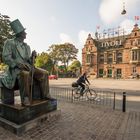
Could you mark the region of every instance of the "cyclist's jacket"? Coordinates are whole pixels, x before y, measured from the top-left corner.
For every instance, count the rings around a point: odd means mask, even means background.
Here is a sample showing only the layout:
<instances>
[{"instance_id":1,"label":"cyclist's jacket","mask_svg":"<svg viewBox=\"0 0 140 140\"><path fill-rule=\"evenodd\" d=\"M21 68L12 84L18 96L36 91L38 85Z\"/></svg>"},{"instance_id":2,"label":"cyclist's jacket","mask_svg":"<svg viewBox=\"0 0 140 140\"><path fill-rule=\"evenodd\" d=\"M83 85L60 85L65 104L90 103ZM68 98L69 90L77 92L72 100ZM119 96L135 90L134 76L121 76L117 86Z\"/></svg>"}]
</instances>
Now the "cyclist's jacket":
<instances>
[{"instance_id":1,"label":"cyclist's jacket","mask_svg":"<svg viewBox=\"0 0 140 140\"><path fill-rule=\"evenodd\" d=\"M82 77L81 75L77 81L78 84L83 83L85 83L87 80L88 84L89 82L86 76L84 75L82 75Z\"/></svg>"}]
</instances>

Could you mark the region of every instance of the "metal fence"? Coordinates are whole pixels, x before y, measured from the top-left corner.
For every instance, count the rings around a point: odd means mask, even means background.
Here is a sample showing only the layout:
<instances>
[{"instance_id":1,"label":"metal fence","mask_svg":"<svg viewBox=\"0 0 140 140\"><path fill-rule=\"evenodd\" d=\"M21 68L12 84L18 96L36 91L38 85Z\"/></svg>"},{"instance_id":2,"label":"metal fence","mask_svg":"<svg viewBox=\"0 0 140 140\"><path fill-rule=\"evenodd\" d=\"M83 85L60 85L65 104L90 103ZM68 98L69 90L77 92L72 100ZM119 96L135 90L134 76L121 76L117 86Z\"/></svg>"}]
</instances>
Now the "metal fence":
<instances>
[{"instance_id":1,"label":"metal fence","mask_svg":"<svg viewBox=\"0 0 140 140\"><path fill-rule=\"evenodd\" d=\"M50 88L50 92L52 97L62 101L66 101L74 103L84 103L88 104L86 103L93 105L91 104L98 105L99 105L112 108L113 109L118 109L123 111L124 112L125 112L125 108L124 108L126 103L125 102L124 97L122 92L116 92L112 90L107 90L97 89L97 88L93 90L97 93L97 97L93 100L90 100L84 95L77 99L74 99L73 94L73 88L68 88L52 86Z\"/></svg>"}]
</instances>

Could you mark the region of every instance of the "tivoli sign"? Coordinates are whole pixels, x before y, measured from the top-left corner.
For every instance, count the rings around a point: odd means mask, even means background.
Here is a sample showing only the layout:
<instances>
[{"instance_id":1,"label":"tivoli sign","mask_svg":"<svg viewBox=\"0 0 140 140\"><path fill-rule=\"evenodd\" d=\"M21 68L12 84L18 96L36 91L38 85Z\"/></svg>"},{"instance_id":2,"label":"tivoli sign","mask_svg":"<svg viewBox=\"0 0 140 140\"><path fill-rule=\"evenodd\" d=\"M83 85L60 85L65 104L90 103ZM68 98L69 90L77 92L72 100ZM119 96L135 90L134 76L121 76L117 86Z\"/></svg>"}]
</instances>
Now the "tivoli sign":
<instances>
[{"instance_id":1,"label":"tivoli sign","mask_svg":"<svg viewBox=\"0 0 140 140\"><path fill-rule=\"evenodd\" d=\"M113 40L111 41L101 42L101 47L105 47L116 46L116 47L122 45L122 40Z\"/></svg>"}]
</instances>

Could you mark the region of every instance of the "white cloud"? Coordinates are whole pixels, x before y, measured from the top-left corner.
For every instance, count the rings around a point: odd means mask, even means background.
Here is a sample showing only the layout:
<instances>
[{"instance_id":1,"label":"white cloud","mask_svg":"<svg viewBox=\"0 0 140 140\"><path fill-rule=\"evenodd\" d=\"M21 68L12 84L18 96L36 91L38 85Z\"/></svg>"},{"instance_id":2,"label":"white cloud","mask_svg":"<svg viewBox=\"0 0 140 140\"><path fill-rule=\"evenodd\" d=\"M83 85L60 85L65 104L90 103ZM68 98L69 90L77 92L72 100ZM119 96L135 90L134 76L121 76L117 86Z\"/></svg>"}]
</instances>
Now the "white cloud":
<instances>
[{"instance_id":1,"label":"white cloud","mask_svg":"<svg viewBox=\"0 0 140 140\"><path fill-rule=\"evenodd\" d=\"M52 16L50 18L51 23L53 23L53 24L57 22L56 17Z\"/></svg>"},{"instance_id":2,"label":"white cloud","mask_svg":"<svg viewBox=\"0 0 140 140\"><path fill-rule=\"evenodd\" d=\"M73 43L73 42L70 36L64 33L60 33L59 38L60 36L60 43L67 43L65 42Z\"/></svg>"},{"instance_id":3,"label":"white cloud","mask_svg":"<svg viewBox=\"0 0 140 140\"><path fill-rule=\"evenodd\" d=\"M125 3L126 7L126 11L127 9L129 13L134 10L135 10L135 8L139 6L140 2L139 0L125 0L126 2Z\"/></svg>"},{"instance_id":4,"label":"white cloud","mask_svg":"<svg viewBox=\"0 0 140 140\"><path fill-rule=\"evenodd\" d=\"M121 8L122 8L121 5L121 0L102 0L99 10L99 15L100 13L101 18L103 21L104 22L108 24L113 22L114 21L115 23L116 17L117 19L120 14Z\"/></svg>"},{"instance_id":5,"label":"white cloud","mask_svg":"<svg viewBox=\"0 0 140 140\"><path fill-rule=\"evenodd\" d=\"M125 5L124 5L127 12L126 15L128 14L130 15L135 9L138 5L138 2L140 2L139 0L102 0L101 4L100 5L99 12L101 19L104 23L109 24L115 23L115 22L120 20L122 18L121 13L123 9L123 2L125 2Z\"/></svg>"}]
</instances>

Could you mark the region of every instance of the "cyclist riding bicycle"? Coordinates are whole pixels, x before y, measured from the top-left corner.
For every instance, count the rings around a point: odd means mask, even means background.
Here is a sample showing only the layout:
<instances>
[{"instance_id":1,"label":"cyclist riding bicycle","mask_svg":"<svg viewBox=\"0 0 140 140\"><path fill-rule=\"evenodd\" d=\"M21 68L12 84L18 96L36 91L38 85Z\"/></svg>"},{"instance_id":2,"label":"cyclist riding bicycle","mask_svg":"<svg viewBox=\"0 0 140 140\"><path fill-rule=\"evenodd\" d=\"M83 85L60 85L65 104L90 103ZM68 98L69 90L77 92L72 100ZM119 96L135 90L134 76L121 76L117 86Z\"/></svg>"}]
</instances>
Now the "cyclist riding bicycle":
<instances>
[{"instance_id":1,"label":"cyclist riding bicycle","mask_svg":"<svg viewBox=\"0 0 140 140\"><path fill-rule=\"evenodd\" d=\"M87 72L84 72L86 73L82 73L84 74L82 75L78 78L77 83L80 87L81 85L82 90L81 88L80 94L83 95L83 91L85 90L85 86L86 82L90 85L90 83L87 78Z\"/></svg>"}]
</instances>

